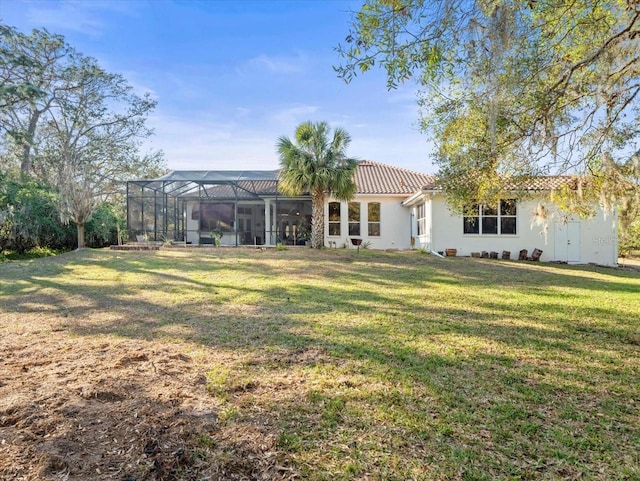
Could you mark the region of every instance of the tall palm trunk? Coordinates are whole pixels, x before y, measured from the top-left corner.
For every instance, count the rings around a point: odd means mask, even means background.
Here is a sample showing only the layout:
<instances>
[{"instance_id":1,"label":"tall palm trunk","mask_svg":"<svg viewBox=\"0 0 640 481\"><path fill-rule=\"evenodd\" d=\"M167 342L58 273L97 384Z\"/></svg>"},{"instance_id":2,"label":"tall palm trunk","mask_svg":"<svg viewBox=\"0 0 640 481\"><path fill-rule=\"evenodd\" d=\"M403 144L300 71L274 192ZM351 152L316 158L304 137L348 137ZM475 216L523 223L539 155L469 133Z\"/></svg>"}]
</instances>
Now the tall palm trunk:
<instances>
[{"instance_id":1,"label":"tall palm trunk","mask_svg":"<svg viewBox=\"0 0 640 481\"><path fill-rule=\"evenodd\" d=\"M355 195L356 187L353 176L357 165L357 160L346 157L345 150L350 141L349 135L342 129L336 129L333 134L333 139L328 138L331 130L326 122L314 123L310 121L300 124L296 130L296 144L284 136L279 139L277 145L282 169L280 173L280 187L284 193L297 197L307 191L311 194L312 206L311 246L318 249L324 246L324 213L325 195L331 195L338 200L349 200Z\"/></svg>"},{"instance_id":2,"label":"tall palm trunk","mask_svg":"<svg viewBox=\"0 0 640 481\"><path fill-rule=\"evenodd\" d=\"M311 192L312 208L312 219L311 242L311 247L319 249L324 246L324 191L320 189Z\"/></svg>"}]
</instances>

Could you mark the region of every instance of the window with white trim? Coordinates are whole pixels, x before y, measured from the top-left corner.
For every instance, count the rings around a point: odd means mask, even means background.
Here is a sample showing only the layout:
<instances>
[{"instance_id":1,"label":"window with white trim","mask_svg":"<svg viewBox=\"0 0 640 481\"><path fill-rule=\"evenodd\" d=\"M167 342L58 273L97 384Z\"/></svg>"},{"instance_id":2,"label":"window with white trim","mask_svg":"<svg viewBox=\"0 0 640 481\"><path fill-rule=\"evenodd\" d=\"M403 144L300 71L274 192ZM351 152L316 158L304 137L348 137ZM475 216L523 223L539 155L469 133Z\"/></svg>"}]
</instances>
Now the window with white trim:
<instances>
[{"instance_id":1,"label":"window with white trim","mask_svg":"<svg viewBox=\"0 0 640 481\"><path fill-rule=\"evenodd\" d=\"M418 206L416 210L417 228L417 235L419 236L426 235L426 205L427 204L423 203Z\"/></svg>"},{"instance_id":2,"label":"window with white trim","mask_svg":"<svg viewBox=\"0 0 640 481\"><path fill-rule=\"evenodd\" d=\"M502 199L498 206L494 205L475 205L466 210L463 217L463 234L492 235L517 235L517 208L515 199Z\"/></svg>"},{"instance_id":3,"label":"window with white trim","mask_svg":"<svg viewBox=\"0 0 640 481\"><path fill-rule=\"evenodd\" d=\"M340 202L329 202L328 207L328 236L340 236L341 232L340 226L341 222L341 206Z\"/></svg>"},{"instance_id":4,"label":"window with white trim","mask_svg":"<svg viewBox=\"0 0 640 481\"><path fill-rule=\"evenodd\" d=\"M380 202L368 202L368 214L367 218L368 224L368 235L371 237L378 237L381 235L380 212Z\"/></svg>"},{"instance_id":5,"label":"window with white trim","mask_svg":"<svg viewBox=\"0 0 640 481\"><path fill-rule=\"evenodd\" d=\"M358 202L348 202L348 228L350 236L360 236L360 224L361 204Z\"/></svg>"}]
</instances>

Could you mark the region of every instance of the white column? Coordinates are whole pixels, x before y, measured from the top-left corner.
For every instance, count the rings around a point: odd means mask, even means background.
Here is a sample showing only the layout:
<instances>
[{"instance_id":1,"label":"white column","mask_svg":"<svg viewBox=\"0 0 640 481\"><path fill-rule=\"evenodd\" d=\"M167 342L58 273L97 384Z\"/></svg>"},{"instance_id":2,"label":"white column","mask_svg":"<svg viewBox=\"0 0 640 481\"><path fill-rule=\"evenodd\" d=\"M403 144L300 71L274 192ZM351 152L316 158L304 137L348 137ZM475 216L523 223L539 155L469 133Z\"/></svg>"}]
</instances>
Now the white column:
<instances>
[{"instance_id":1,"label":"white column","mask_svg":"<svg viewBox=\"0 0 640 481\"><path fill-rule=\"evenodd\" d=\"M271 234L272 230L270 210L271 204L271 199L265 199L265 221L264 219L265 234L264 245L271 246Z\"/></svg>"}]
</instances>

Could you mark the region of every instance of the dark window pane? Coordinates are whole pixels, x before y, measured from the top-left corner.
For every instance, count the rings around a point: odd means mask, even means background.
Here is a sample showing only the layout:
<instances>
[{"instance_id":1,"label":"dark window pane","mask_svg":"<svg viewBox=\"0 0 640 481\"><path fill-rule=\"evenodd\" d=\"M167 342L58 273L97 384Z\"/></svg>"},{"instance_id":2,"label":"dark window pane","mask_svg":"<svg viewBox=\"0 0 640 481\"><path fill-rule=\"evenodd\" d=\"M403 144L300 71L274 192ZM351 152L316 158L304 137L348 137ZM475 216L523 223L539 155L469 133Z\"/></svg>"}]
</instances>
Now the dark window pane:
<instances>
[{"instance_id":1,"label":"dark window pane","mask_svg":"<svg viewBox=\"0 0 640 481\"><path fill-rule=\"evenodd\" d=\"M468 217L475 217L479 216L480 210L480 206L477 204L473 205L470 205L464 208L464 215Z\"/></svg>"},{"instance_id":2,"label":"dark window pane","mask_svg":"<svg viewBox=\"0 0 640 481\"><path fill-rule=\"evenodd\" d=\"M368 235L371 236L380 236L380 223L376 222L374 223L369 223L368 226Z\"/></svg>"},{"instance_id":3,"label":"dark window pane","mask_svg":"<svg viewBox=\"0 0 640 481\"><path fill-rule=\"evenodd\" d=\"M498 230L497 217L482 217L482 234L497 234Z\"/></svg>"},{"instance_id":4,"label":"dark window pane","mask_svg":"<svg viewBox=\"0 0 640 481\"><path fill-rule=\"evenodd\" d=\"M507 199L501 201L500 212L501 215L506 216L515 216L516 214L516 200L514 199Z\"/></svg>"},{"instance_id":5,"label":"dark window pane","mask_svg":"<svg viewBox=\"0 0 640 481\"><path fill-rule=\"evenodd\" d=\"M340 203L338 202L330 202L329 205L329 221L335 221L339 222L340 220L341 213L340 212Z\"/></svg>"},{"instance_id":6,"label":"dark window pane","mask_svg":"<svg viewBox=\"0 0 640 481\"><path fill-rule=\"evenodd\" d=\"M484 205L482 207L482 214L488 216L495 216L498 214L496 206Z\"/></svg>"},{"instance_id":7,"label":"dark window pane","mask_svg":"<svg viewBox=\"0 0 640 481\"><path fill-rule=\"evenodd\" d=\"M231 232L234 230L235 212L233 203L203 203L201 206L200 230L207 231L219 230L223 232Z\"/></svg>"},{"instance_id":8,"label":"dark window pane","mask_svg":"<svg viewBox=\"0 0 640 481\"><path fill-rule=\"evenodd\" d=\"M479 217L464 217L464 226L463 230L464 234L479 234Z\"/></svg>"},{"instance_id":9,"label":"dark window pane","mask_svg":"<svg viewBox=\"0 0 640 481\"><path fill-rule=\"evenodd\" d=\"M330 222L328 228L330 237L331 236L339 236L340 234L340 223L335 222L337 223Z\"/></svg>"},{"instance_id":10,"label":"dark window pane","mask_svg":"<svg viewBox=\"0 0 640 481\"><path fill-rule=\"evenodd\" d=\"M350 221L349 226L349 235L352 236L359 236L360 234L360 223L351 223Z\"/></svg>"},{"instance_id":11,"label":"dark window pane","mask_svg":"<svg viewBox=\"0 0 640 481\"><path fill-rule=\"evenodd\" d=\"M358 202L349 202L348 205L348 218L349 222L359 222L360 220L360 203Z\"/></svg>"},{"instance_id":12,"label":"dark window pane","mask_svg":"<svg viewBox=\"0 0 640 481\"><path fill-rule=\"evenodd\" d=\"M504 217L502 218L501 219L501 234L511 234L515 235L517 233L516 230L516 218L514 217Z\"/></svg>"},{"instance_id":13,"label":"dark window pane","mask_svg":"<svg viewBox=\"0 0 640 481\"><path fill-rule=\"evenodd\" d=\"M371 222L380 222L380 203L376 202L371 202L373 203L368 203L368 221Z\"/></svg>"}]
</instances>

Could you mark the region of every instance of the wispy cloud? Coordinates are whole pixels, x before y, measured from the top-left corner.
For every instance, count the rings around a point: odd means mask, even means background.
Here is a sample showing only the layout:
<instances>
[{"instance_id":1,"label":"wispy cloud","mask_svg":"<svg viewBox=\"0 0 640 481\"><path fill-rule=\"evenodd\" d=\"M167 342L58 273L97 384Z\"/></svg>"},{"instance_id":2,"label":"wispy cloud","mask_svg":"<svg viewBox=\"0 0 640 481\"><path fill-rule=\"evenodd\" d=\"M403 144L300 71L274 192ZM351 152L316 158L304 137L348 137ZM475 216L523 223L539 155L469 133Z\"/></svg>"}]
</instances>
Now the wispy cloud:
<instances>
[{"instance_id":1,"label":"wispy cloud","mask_svg":"<svg viewBox=\"0 0 640 481\"><path fill-rule=\"evenodd\" d=\"M163 150L171 170L205 169L234 170L241 169L276 169L278 164L275 148L277 133L257 128L247 127L233 121L221 121L217 119L197 118L187 120L177 117L162 115L153 115L149 120L149 125L155 129L157 139L162 139L162 145L156 145L154 139L150 140L145 147Z\"/></svg>"},{"instance_id":2,"label":"wispy cloud","mask_svg":"<svg viewBox=\"0 0 640 481\"><path fill-rule=\"evenodd\" d=\"M220 170L257 169L271 170L278 168L278 158L275 146L278 138L283 135L291 137L297 125L302 121L312 119L319 110L316 106L301 105L281 110L268 119L253 110L247 118L197 115L188 118L158 113L150 117L149 125L155 129L156 135L145 147L163 150L170 170L192 170L216 169ZM434 148L424 135L413 129L401 128L389 123L362 123L353 118L342 118L342 122L331 122L332 126L343 126L352 136L349 154L361 159L369 159L422 172L435 172L428 153ZM394 138L393 142L387 142L389 137ZM332 116L335 120L340 116Z\"/></svg>"},{"instance_id":3,"label":"wispy cloud","mask_svg":"<svg viewBox=\"0 0 640 481\"><path fill-rule=\"evenodd\" d=\"M241 72L259 70L278 75L286 75L303 73L308 68L308 58L301 52L297 52L297 54L288 56L284 55L280 56L273 56L262 54L249 60L244 67L239 68Z\"/></svg>"},{"instance_id":4,"label":"wispy cloud","mask_svg":"<svg viewBox=\"0 0 640 481\"><path fill-rule=\"evenodd\" d=\"M408 84L406 85L401 85L398 89L391 91L387 98L387 103L394 105L401 104L405 104L409 103L415 105L418 97L416 91L416 86L412 84Z\"/></svg>"},{"instance_id":5,"label":"wispy cloud","mask_svg":"<svg viewBox=\"0 0 640 481\"><path fill-rule=\"evenodd\" d=\"M160 99L158 93L152 88L143 80L139 79L140 75L134 71L125 71L121 73L127 80L132 89L135 94L141 97L146 94L149 94L152 99L156 100Z\"/></svg>"},{"instance_id":6,"label":"wispy cloud","mask_svg":"<svg viewBox=\"0 0 640 481\"><path fill-rule=\"evenodd\" d=\"M314 114L319 111L319 107L312 105L296 105L298 106L288 107L283 109L272 114L269 119L270 123L292 130L300 123L309 119Z\"/></svg>"},{"instance_id":7,"label":"wispy cloud","mask_svg":"<svg viewBox=\"0 0 640 481\"><path fill-rule=\"evenodd\" d=\"M243 107L237 107L235 110L236 117L238 118L242 118L248 116L252 111L251 109Z\"/></svg>"}]
</instances>

